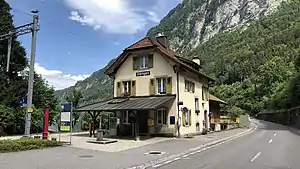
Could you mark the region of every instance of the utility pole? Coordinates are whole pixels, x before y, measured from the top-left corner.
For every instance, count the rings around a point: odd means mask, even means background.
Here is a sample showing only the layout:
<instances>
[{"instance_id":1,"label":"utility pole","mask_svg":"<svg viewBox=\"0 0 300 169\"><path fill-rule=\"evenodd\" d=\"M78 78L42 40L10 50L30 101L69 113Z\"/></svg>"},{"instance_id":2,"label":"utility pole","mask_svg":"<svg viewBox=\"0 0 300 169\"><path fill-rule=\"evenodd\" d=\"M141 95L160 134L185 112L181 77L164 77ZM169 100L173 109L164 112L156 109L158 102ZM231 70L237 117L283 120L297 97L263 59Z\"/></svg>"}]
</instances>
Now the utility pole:
<instances>
[{"instance_id":1,"label":"utility pole","mask_svg":"<svg viewBox=\"0 0 300 169\"><path fill-rule=\"evenodd\" d=\"M30 61L30 67L28 83L28 92L27 105L27 109L25 127L25 135L28 136L30 135L31 119L31 114L33 110L32 104L33 90L34 72L35 57L36 47L36 37L38 29L38 18L39 20L38 12L40 11L36 10L33 10L35 11L30 11L33 13L33 17L32 34L31 52Z\"/></svg>"},{"instance_id":2,"label":"utility pole","mask_svg":"<svg viewBox=\"0 0 300 169\"><path fill-rule=\"evenodd\" d=\"M28 82L27 104L27 109L25 125L25 135L29 136L30 134L31 120L31 114L33 111L33 106L32 101L33 91L34 71L35 56L36 46L36 38L37 32L39 28L38 21L39 17L38 14L39 10L34 10L30 12L33 14L33 22L28 24L23 25L15 28L11 30L7 33L2 35L0 35L0 41L7 40L8 38L8 46L7 61L7 65L6 69L7 73L9 71L10 59L12 43L13 37L16 37L27 34L32 33L31 53L30 62L30 68Z\"/></svg>"}]
</instances>

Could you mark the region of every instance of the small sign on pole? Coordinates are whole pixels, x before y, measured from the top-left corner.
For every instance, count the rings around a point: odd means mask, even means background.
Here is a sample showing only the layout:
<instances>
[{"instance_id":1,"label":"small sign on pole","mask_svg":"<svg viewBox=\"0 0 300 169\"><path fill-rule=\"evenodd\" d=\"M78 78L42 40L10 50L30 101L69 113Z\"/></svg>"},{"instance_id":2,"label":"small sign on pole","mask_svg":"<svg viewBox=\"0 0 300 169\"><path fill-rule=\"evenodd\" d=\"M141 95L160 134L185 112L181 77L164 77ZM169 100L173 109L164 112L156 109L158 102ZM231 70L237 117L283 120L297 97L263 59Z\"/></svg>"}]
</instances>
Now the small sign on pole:
<instances>
[{"instance_id":1,"label":"small sign on pole","mask_svg":"<svg viewBox=\"0 0 300 169\"><path fill-rule=\"evenodd\" d=\"M69 141L64 141L62 142L66 142L71 144L72 126L72 104L70 103L66 103L68 104L63 104L61 105L60 120L60 124L59 137L59 141L61 141L61 132L68 132L70 133L69 137L70 137Z\"/></svg>"}]
</instances>

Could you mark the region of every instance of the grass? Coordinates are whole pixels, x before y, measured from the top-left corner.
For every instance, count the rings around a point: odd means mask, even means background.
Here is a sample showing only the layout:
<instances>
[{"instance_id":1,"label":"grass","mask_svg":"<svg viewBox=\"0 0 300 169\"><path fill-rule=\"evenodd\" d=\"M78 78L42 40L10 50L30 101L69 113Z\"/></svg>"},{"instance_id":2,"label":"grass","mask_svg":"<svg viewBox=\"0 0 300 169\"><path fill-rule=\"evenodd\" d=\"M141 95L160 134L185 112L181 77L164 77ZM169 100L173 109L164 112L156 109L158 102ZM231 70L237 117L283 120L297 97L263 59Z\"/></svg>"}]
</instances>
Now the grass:
<instances>
[{"instance_id":1,"label":"grass","mask_svg":"<svg viewBox=\"0 0 300 169\"><path fill-rule=\"evenodd\" d=\"M21 151L31 150L35 149L39 149L55 147L61 146L63 145L59 142L50 140L45 140L29 138L21 138L23 139L11 140L0 140L0 153L16 152Z\"/></svg>"}]
</instances>

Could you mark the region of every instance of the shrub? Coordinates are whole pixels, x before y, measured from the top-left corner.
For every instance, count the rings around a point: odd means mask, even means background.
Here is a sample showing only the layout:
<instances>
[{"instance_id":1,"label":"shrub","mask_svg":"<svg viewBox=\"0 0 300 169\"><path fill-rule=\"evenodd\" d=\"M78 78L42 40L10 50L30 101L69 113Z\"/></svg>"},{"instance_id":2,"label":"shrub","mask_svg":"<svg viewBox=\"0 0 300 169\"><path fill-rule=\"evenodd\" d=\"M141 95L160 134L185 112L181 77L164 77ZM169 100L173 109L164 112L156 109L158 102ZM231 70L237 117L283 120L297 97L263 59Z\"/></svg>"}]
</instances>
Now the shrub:
<instances>
[{"instance_id":1,"label":"shrub","mask_svg":"<svg viewBox=\"0 0 300 169\"><path fill-rule=\"evenodd\" d=\"M45 140L29 138L21 138L23 139L11 140L0 140L0 153L13 152L23 151L36 149L40 149L53 147L57 147L63 145L59 142L50 140Z\"/></svg>"}]
</instances>

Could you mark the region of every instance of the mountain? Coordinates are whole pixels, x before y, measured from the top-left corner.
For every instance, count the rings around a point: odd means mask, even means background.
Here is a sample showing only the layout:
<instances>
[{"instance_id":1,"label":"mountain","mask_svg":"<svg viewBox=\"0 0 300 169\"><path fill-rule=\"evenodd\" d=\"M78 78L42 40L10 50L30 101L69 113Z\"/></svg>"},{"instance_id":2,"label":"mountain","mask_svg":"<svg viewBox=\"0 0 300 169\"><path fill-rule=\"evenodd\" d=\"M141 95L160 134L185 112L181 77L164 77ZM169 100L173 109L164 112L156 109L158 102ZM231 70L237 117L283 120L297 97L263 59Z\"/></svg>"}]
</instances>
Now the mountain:
<instances>
[{"instance_id":1,"label":"mountain","mask_svg":"<svg viewBox=\"0 0 300 169\"><path fill-rule=\"evenodd\" d=\"M208 1L200 0L185 0L168 13L156 27L150 29L147 35L153 36L160 32L164 32L168 37L169 46L173 49L187 57L200 56L201 62L204 66L204 71L216 78L216 82L212 88L211 92L230 103L230 111L237 112L250 111L248 112L255 113L277 103L280 99L294 73L293 62L299 52L298 48L299 44L296 38L300 33L297 27L293 26L298 24L299 12L299 0L292 0L285 2L282 0L212 0ZM103 74L105 68L94 73L91 77L79 82L73 87L55 92L61 99L70 89L75 88L82 91L84 98L84 103L91 102L104 99L112 96L112 80Z\"/></svg>"},{"instance_id":2,"label":"mountain","mask_svg":"<svg viewBox=\"0 0 300 169\"><path fill-rule=\"evenodd\" d=\"M111 78L104 74L105 70L116 60L114 59L113 59L103 68L95 72L89 77L81 81L78 81L75 85L65 89L61 90L57 90L55 93L56 97L62 102L63 102L67 101L65 99L66 95L70 93L74 88L82 93L83 98L81 100L80 105L82 105L95 102L104 100L113 96L113 81Z\"/></svg>"},{"instance_id":3,"label":"mountain","mask_svg":"<svg viewBox=\"0 0 300 169\"><path fill-rule=\"evenodd\" d=\"M154 36L163 31L168 38L170 47L178 52L186 53L188 51L200 45L219 33L227 30L231 30L236 28L249 25L253 21L255 21L264 16L266 16L276 11L278 6L285 0L184 0L182 3L169 12L169 14L163 18L159 25L150 29L147 36Z\"/></svg>"}]
</instances>

